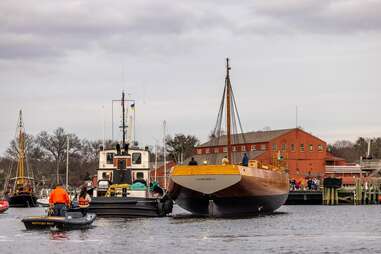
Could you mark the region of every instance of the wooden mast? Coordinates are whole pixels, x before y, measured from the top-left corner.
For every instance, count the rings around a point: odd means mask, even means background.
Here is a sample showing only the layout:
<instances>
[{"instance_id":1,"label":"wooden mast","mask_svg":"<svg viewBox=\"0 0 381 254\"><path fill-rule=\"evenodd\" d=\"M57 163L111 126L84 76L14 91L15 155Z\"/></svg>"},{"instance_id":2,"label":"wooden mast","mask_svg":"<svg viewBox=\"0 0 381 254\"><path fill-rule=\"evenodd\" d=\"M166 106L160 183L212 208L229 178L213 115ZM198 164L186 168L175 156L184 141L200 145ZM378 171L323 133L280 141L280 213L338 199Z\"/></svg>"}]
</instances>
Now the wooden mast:
<instances>
[{"instance_id":1,"label":"wooden mast","mask_svg":"<svg viewBox=\"0 0 381 254\"><path fill-rule=\"evenodd\" d=\"M25 181L25 163L24 165L25 159L25 145L23 129L22 115L22 111L20 109L19 114L19 121L18 125L19 131L19 145L18 143L19 149L19 157L17 171L17 179L16 181L17 185L23 185Z\"/></svg>"},{"instance_id":2,"label":"wooden mast","mask_svg":"<svg viewBox=\"0 0 381 254\"><path fill-rule=\"evenodd\" d=\"M226 85L226 110L227 130L227 154L229 162L230 163L232 163L232 159L231 152L232 152L231 145L231 86L229 72L231 68L230 69L229 62L229 58L226 58L226 81L225 79Z\"/></svg>"}]
</instances>

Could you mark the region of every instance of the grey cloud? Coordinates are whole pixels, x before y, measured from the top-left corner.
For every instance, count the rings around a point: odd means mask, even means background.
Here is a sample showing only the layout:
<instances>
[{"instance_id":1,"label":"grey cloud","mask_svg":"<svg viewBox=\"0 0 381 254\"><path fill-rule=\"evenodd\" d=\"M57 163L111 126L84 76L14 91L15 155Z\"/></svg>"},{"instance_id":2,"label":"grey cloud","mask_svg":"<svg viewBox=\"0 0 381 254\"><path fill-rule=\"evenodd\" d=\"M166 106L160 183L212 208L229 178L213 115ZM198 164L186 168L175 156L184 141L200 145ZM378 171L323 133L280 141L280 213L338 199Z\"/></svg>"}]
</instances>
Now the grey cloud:
<instances>
[{"instance_id":1,"label":"grey cloud","mask_svg":"<svg viewBox=\"0 0 381 254\"><path fill-rule=\"evenodd\" d=\"M29 59L63 56L72 50L85 50L100 49L118 53L121 49L130 54L166 52L171 49L176 49L180 53L185 50L190 50L199 43L208 43L211 35L222 36L271 35L290 33L343 33L381 31L381 16L378 12L381 8L381 1L361 0L324 0L320 1L312 0L298 0L278 1L270 0L244 1L199 1L185 2L143 0L139 1L117 1L107 2L98 0L78 1L20 1L2 0L0 4L0 59L20 58Z\"/></svg>"},{"instance_id":2,"label":"grey cloud","mask_svg":"<svg viewBox=\"0 0 381 254\"><path fill-rule=\"evenodd\" d=\"M0 31L1 35L0 42L0 58L35 57L41 57L63 55L67 50L89 49L97 47L114 50L109 46L114 46L118 49L122 48L133 51L140 47L143 50L149 48L155 48L155 44L151 42L156 38L171 42L181 41L184 34L190 34L195 30L202 30L222 23L214 21L220 18L217 14L210 13L205 10L196 10L190 7L169 1L160 2L142 1L132 2L116 1L106 5L104 1L68 1L58 2L44 1L34 5L32 1L27 4L13 1L1 1L0 6Z\"/></svg>"},{"instance_id":3,"label":"grey cloud","mask_svg":"<svg viewBox=\"0 0 381 254\"><path fill-rule=\"evenodd\" d=\"M310 33L340 33L338 34L365 32L381 32L381 15L379 15L381 8L381 1L365 0L366 1L354 0L339 0L335 1L331 0L316 1L312 0L269 1L265 1L261 0L256 2L251 8L251 14L255 17L265 17L269 19L267 27L277 27L279 32L298 32L300 31Z\"/></svg>"}]
</instances>

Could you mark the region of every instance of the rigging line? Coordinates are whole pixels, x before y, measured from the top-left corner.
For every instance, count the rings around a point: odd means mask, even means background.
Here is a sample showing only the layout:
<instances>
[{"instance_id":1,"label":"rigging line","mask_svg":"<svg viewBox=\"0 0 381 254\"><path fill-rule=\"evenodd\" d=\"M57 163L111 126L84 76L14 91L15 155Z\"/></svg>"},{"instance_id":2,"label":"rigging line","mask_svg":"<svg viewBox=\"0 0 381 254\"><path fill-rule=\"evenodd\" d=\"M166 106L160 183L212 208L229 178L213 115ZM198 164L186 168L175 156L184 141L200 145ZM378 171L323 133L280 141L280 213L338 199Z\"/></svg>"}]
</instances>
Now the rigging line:
<instances>
[{"instance_id":1,"label":"rigging line","mask_svg":"<svg viewBox=\"0 0 381 254\"><path fill-rule=\"evenodd\" d=\"M5 179L4 190L5 193L6 189L8 189L10 178L11 180L12 174L12 170L14 161L12 159L8 159L9 160L9 164L8 177Z\"/></svg>"},{"instance_id":2,"label":"rigging line","mask_svg":"<svg viewBox=\"0 0 381 254\"><path fill-rule=\"evenodd\" d=\"M240 143L237 127L237 118L235 109L233 103L234 101L232 96L231 99L231 106L230 110L232 113L232 122L233 136L233 140L235 147ZM233 154L233 158L234 162L237 162L237 152L234 152ZM231 92L232 94L232 90L231 88Z\"/></svg>"},{"instance_id":3,"label":"rigging line","mask_svg":"<svg viewBox=\"0 0 381 254\"><path fill-rule=\"evenodd\" d=\"M235 98L233 91L232 92L232 96L233 102L237 116L239 124L243 139L244 143L246 143L246 139L243 129L239 114L237 107L237 106Z\"/></svg>"},{"instance_id":4,"label":"rigging line","mask_svg":"<svg viewBox=\"0 0 381 254\"><path fill-rule=\"evenodd\" d=\"M212 134L210 145L213 146L218 146L220 142L221 130L222 116L223 118L225 100L226 86L226 84L225 84L220 105L216 123ZM216 154L214 154L214 149L210 154L206 156L207 161L208 160L210 159L216 161Z\"/></svg>"},{"instance_id":5,"label":"rigging line","mask_svg":"<svg viewBox=\"0 0 381 254\"><path fill-rule=\"evenodd\" d=\"M226 87L225 85L221 101L218 115L216 124L214 130L214 135L217 135L218 138L220 135L220 133L216 133L216 129L217 130L219 131L221 128L221 123L224 111L225 97L226 91Z\"/></svg>"}]
</instances>

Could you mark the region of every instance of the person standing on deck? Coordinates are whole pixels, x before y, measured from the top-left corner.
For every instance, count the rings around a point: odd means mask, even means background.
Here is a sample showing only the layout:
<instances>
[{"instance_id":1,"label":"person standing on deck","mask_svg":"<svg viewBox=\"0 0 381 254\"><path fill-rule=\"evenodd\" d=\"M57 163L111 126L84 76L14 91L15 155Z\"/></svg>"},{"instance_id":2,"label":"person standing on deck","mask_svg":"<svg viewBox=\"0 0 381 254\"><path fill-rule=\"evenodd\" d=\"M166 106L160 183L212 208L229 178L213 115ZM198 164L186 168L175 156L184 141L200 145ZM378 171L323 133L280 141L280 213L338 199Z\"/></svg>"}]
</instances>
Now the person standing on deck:
<instances>
[{"instance_id":1,"label":"person standing on deck","mask_svg":"<svg viewBox=\"0 0 381 254\"><path fill-rule=\"evenodd\" d=\"M246 153L244 153L244 155L242 159L242 166L246 166L247 168L249 161L249 159Z\"/></svg>"},{"instance_id":2,"label":"person standing on deck","mask_svg":"<svg viewBox=\"0 0 381 254\"><path fill-rule=\"evenodd\" d=\"M78 205L83 215L86 215L87 211L87 209L89 206L91 201L91 197L90 196L87 192L87 187L84 185L82 188L77 200L78 201Z\"/></svg>"},{"instance_id":3,"label":"person standing on deck","mask_svg":"<svg viewBox=\"0 0 381 254\"><path fill-rule=\"evenodd\" d=\"M227 157L228 156L224 156L224 158L222 160L222 164L225 165L229 164L230 163Z\"/></svg>"},{"instance_id":4,"label":"person standing on deck","mask_svg":"<svg viewBox=\"0 0 381 254\"><path fill-rule=\"evenodd\" d=\"M195 161L194 157L192 157L188 164L189 165L195 165L193 166L198 165L197 161Z\"/></svg>"},{"instance_id":5,"label":"person standing on deck","mask_svg":"<svg viewBox=\"0 0 381 254\"><path fill-rule=\"evenodd\" d=\"M70 199L68 194L64 188L61 184L57 184L55 188L50 194L49 201L49 205L53 210L53 216L65 216L66 209L70 206Z\"/></svg>"}]
</instances>

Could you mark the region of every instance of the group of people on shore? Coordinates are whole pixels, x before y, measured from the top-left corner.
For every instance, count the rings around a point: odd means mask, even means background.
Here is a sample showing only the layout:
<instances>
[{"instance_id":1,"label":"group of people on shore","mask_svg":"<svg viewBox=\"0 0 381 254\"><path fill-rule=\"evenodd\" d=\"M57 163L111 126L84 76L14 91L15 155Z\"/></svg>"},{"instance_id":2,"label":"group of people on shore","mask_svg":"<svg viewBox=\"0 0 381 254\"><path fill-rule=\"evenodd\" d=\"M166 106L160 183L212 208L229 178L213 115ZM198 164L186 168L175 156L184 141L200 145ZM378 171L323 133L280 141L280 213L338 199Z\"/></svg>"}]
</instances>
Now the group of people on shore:
<instances>
[{"instance_id":1,"label":"group of people on shore","mask_svg":"<svg viewBox=\"0 0 381 254\"><path fill-rule=\"evenodd\" d=\"M51 192L49 197L49 201L50 215L55 216L64 216L68 208L74 207L73 203L75 203L70 200L70 196L62 184L57 184ZM87 192L87 187L83 186L79 195L75 198L76 204L81 210L82 213L85 214L86 210L89 205L91 201L91 197Z\"/></svg>"},{"instance_id":2,"label":"group of people on shore","mask_svg":"<svg viewBox=\"0 0 381 254\"><path fill-rule=\"evenodd\" d=\"M320 181L318 178L314 177L310 178L300 178L296 179L294 178L290 179L290 190L294 191L297 190L319 190L320 186Z\"/></svg>"}]
</instances>

